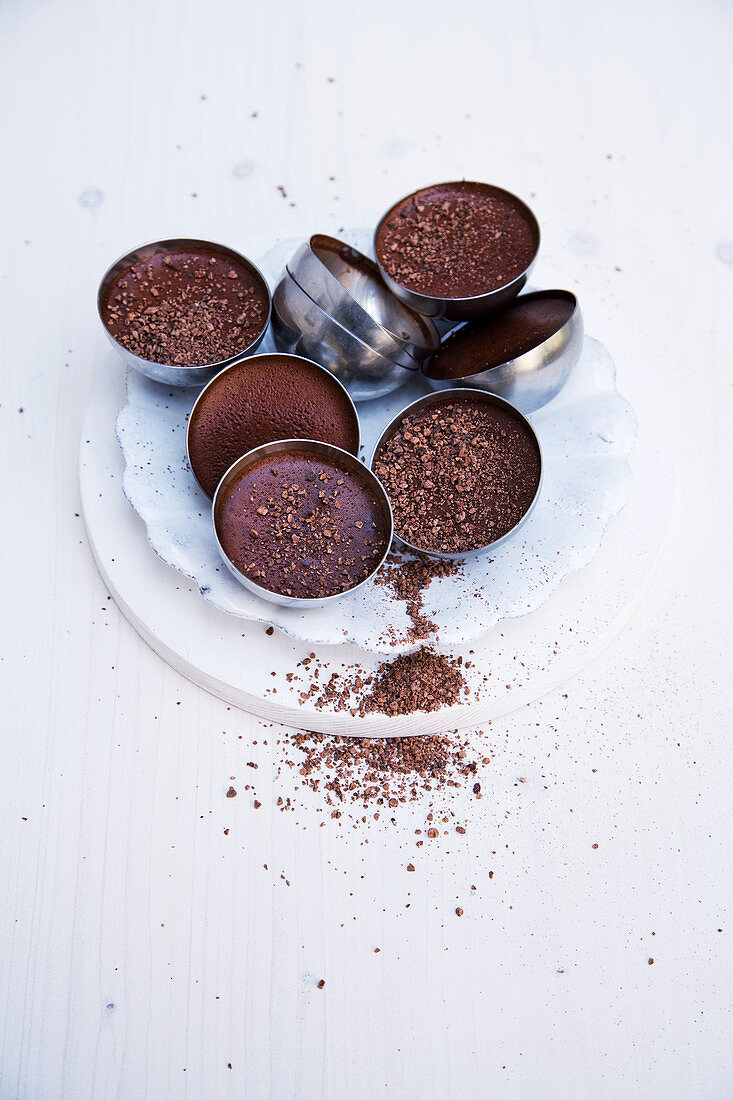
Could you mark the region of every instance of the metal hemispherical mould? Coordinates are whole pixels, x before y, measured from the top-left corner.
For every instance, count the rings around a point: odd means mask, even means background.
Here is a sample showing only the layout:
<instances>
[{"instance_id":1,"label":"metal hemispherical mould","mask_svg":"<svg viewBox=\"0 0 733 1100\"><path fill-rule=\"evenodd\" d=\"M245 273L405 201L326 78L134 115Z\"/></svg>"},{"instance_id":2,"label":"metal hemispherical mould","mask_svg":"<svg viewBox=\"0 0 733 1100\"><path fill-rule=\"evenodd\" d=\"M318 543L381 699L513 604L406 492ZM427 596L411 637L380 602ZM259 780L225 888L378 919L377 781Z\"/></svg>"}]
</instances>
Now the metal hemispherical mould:
<instances>
[{"instance_id":1,"label":"metal hemispherical mould","mask_svg":"<svg viewBox=\"0 0 733 1100\"><path fill-rule=\"evenodd\" d=\"M582 312L576 298L570 291L548 290L519 296L507 309L480 322L471 322L454 330L437 353L423 364L423 372L434 389L465 388L497 394L509 400L524 413L535 411L545 405L559 393L580 358L583 346L584 326ZM550 302L566 308L567 319L553 331L534 333L529 327L527 337L514 341L514 355L502 361L502 351L512 346L507 338L507 322L521 310L529 315L533 309L541 308Z\"/></svg>"},{"instance_id":2,"label":"metal hemispherical mould","mask_svg":"<svg viewBox=\"0 0 733 1100\"><path fill-rule=\"evenodd\" d=\"M383 396L393 391L406 382L418 368L417 361L411 370L377 352L340 324L307 295L286 269L276 285L273 296L273 337L279 350L304 356L327 368L340 380L355 401L368 400Z\"/></svg>"},{"instance_id":3,"label":"metal hemispherical mould","mask_svg":"<svg viewBox=\"0 0 733 1100\"><path fill-rule=\"evenodd\" d=\"M323 234L315 234L299 247L286 266L295 281L327 314L377 352L411 370L439 346L439 336L432 322L409 308L387 288L374 261L344 242Z\"/></svg>"},{"instance_id":4,"label":"metal hemispherical mould","mask_svg":"<svg viewBox=\"0 0 733 1100\"><path fill-rule=\"evenodd\" d=\"M245 256L226 246L205 240L186 238L170 238L145 244L122 255L107 269L100 283L97 298L98 313L107 337L126 364L155 381L174 386L200 386L205 384L226 366L254 353L262 342L270 321L272 302L268 284L259 269ZM110 332L105 316L109 296L117 279L133 266L158 257L182 251L200 252L223 259L247 272L266 306L264 320L258 333L235 352L218 361L203 364L185 365L162 363L143 358L128 349Z\"/></svg>"},{"instance_id":5,"label":"metal hemispherical mould","mask_svg":"<svg viewBox=\"0 0 733 1100\"><path fill-rule=\"evenodd\" d=\"M541 446L532 425L512 403L497 395L480 391L470 394L464 389L452 389L428 394L410 404L391 420L382 433L372 453L370 467L374 471L384 445L400 428L404 420L423 410L450 404L452 399L465 402L468 398L474 402L487 404L506 410L520 423L524 432L536 448L539 466L536 488L531 501L521 517L512 528L499 537L483 545L464 551L444 552L413 544L401 535L397 524L394 537L396 542L412 553L445 560L470 560L494 551L515 535L526 524L540 499L543 477L543 463Z\"/></svg>"},{"instance_id":6,"label":"metal hemispherical mould","mask_svg":"<svg viewBox=\"0 0 733 1100\"><path fill-rule=\"evenodd\" d=\"M265 444L252 450L232 464L218 485L212 506L212 519L215 538L224 563L235 578L247 589L268 602L295 608L311 608L324 606L352 593L363 586L381 567L389 551L393 536L393 523L391 506L384 488L370 469L352 454L337 447L314 440L288 439ZM235 564L221 544L221 519L223 507L246 471L264 459L288 452L304 452L310 456L326 458L360 479L379 504L384 525L381 552L367 575L351 587L327 596L315 597L292 596L263 587Z\"/></svg>"}]
</instances>

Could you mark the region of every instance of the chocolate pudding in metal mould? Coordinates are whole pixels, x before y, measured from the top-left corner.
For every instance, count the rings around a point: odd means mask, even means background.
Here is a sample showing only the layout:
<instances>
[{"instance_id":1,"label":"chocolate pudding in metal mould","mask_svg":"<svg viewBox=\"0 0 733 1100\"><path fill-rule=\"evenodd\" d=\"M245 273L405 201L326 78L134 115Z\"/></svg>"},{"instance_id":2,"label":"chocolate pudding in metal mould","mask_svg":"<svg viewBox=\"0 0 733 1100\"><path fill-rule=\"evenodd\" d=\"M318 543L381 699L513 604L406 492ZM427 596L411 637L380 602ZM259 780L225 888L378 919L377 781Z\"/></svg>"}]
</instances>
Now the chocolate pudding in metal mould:
<instances>
[{"instance_id":1,"label":"chocolate pudding in metal mould","mask_svg":"<svg viewBox=\"0 0 733 1100\"><path fill-rule=\"evenodd\" d=\"M109 340L127 364L156 381L171 385L195 386L205 384L226 365L253 353L262 341L270 320L271 298L266 281L255 265L241 254L225 246L197 239L177 238L148 243L125 254L109 267L100 284L97 301L99 315Z\"/></svg>"},{"instance_id":2,"label":"chocolate pudding in metal mould","mask_svg":"<svg viewBox=\"0 0 733 1100\"><path fill-rule=\"evenodd\" d=\"M529 517L539 498L542 475L542 458L539 442L528 420L511 404L499 396L483 392L454 389L426 395L409 405L386 428L376 446L370 466L384 486L392 506L396 538L410 551L442 558L462 558L489 553L515 534Z\"/></svg>"},{"instance_id":3,"label":"chocolate pudding in metal mould","mask_svg":"<svg viewBox=\"0 0 733 1100\"><path fill-rule=\"evenodd\" d=\"M537 255L540 241L539 226L531 209L514 194L489 184L457 180L421 188L395 203L382 217L375 231L374 246L379 268L388 287L409 307L429 317L466 320L484 316L506 305L523 289Z\"/></svg>"},{"instance_id":4,"label":"chocolate pudding in metal mould","mask_svg":"<svg viewBox=\"0 0 733 1100\"><path fill-rule=\"evenodd\" d=\"M221 478L235 460L256 447L274 440L296 438L315 439L338 446L356 455L359 449L360 435L358 414L346 390L332 374L309 359L277 353L253 356L224 369L202 391L192 408L187 429L187 453L194 476L205 493L212 498Z\"/></svg>"},{"instance_id":5,"label":"chocolate pudding in metal mould","mask_svg":"<svg viewBox=\"0 0 733 1100\"><path fill-rule=\"evenodd\" d=\"M381 567L394 536L389 498L373 473L348 451L316 441L290 439L262 445L236 461L222 478L215 495L212 512L215 533L221 554L231 573L248 589L268 601L287 606L304 607L321 606L359 588Z\"/></svg>"},{"instance_id":6,"label":"chocolate pudding in metal mould","mask_svg":"<svg viewBox=\"0 0 733 1100\"><path fill-rule=\"evenodd\" d=\"M565 290L544 290L520 296L502 310L480 321L469 322L453 330L440 347L423 365L423 373L435 389L465 387L498 394L508 399L523 412L531 412L548 403L563 387L582 352L584 330L582 314L575 295Z\"/></svg>"}]
</instances>

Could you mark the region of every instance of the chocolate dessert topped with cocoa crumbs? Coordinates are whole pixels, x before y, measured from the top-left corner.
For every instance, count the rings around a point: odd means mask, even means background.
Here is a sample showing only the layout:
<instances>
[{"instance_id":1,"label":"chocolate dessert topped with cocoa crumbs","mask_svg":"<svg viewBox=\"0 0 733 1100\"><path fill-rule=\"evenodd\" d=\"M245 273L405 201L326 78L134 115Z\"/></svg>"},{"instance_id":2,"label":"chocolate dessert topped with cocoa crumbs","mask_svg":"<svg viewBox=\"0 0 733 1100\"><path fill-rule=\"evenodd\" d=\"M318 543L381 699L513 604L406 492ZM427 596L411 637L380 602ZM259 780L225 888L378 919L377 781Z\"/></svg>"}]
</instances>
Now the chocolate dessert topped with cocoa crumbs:
<instances>
[{"instance_id":1,"label":"chocolate dessert topped with cocoa crumbs","mask_svg":"<svg viewBox=\"0 0 733 1100\"><path fill-rule=\"evenodd\" d=\"M377 231L375 245L377 257L383 268L396 282L412 291L440 298L468 298L494 291L512 282L524 273L532 263L539 247L539 227L529 208L514 195L492 185L460 181L423 188L397 203L384 217Z\"/></svg>"},{"instance_id":2,"label":"chocolate dessert topped with cocoa crumbs","mask_svg":"<svg viewBox=\"0 0 733 1100\"><path fill-rule=\"evenodd\" d=\"M269 591L298 598L323 598L344 592L361 583L375 570L387 550L391 533L387 510L368 481L368 470L363 477L333 458L295 447L263 457L248 467L216 503L215 525L223 551L243 575Z\"/></svg>"},{"instance_id":3,"label":"chocolate dessert topped with cocoa crumbs","mask_svg":"<svg viewBox=\"0 0 733 1100\"><path fill-rule=\"evenodd\" d=\"M394 431L380 443L371 466L387 491L393 511L395 534L418 550L448 554L467 553L488 546L512 530L530 508L539 487L542 463L537 441L523 418L510 406L487 396L451 391L443 399L407 412Z\"/></svg>"},{"instance_id":4,"label":"chocolate dessert topped with cocoa crumbs","mask_svg":"<svg viewBox=\"0 0 733 1100\"><path fill-rule=\"evenodd\" d=\"M143 359L157 363L180 366L201 366L219 363L247 349L263 331L269 318L269 294L262 278L228 251L202 245L176 249L165 249L133 264L115 278L102 305L102 319L110 334L129 351Z\"/></svg>"}]
</instances>

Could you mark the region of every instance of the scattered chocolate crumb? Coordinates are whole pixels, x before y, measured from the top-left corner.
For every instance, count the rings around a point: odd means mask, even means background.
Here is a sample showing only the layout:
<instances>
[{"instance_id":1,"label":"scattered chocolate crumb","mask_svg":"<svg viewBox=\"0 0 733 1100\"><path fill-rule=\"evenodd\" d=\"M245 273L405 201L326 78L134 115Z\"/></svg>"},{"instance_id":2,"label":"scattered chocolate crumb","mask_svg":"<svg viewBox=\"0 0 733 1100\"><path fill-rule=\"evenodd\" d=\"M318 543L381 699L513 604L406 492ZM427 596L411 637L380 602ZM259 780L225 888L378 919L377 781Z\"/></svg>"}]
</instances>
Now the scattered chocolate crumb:
<instances>
[{"instance_id":1,"label":"scattered chocolate crumb","mask_svg":"<svg viewBox=\"0 0 733 1100\"><path fill-rule=\"evenodd\" d=\"M464 913L464 912L463 908L459 907L457 907L455 911L455 912L458 917L462 917Z\"/></svg>"},{"instance_id":2,"label":"scattered chocolate crumb","mask_svg":"<svg viewBox=\"0 0 733 1100\"><path fill-rule=\"evenodd\" d=\"M415 867L412 863L408 863L406 870L409 872L413 872L415 871Z\"/></svg>"},{"instance_id":3,"label":"scattered chocolate crumb","mask_svg":"<svg viewBox=\"0 0 733 1100\"><path fill-rule=\"evenodd\" d=\"M226 798L233 798L237 796L237 790L231 785L226 792Z\"/></svg>"},{"instance_id":4,"label":"scattered chocolate crumb","mask_svg":"<svg viewBox=\"0 0 733 1100\"><path fill-rule=\"evenodd\" d=\"M326 805L335 806L330 815L338 819L345 803L388 808L392 813L403 803L414 802L425 793L457 788L465 776L475 774L478 763L468 758L467 743L455 734L398 738L358 738L334 736L306 731L292 735L294 744L305 756L297 768L304 785L316 792L324 792ZM427 834L431 839L438 836L438 829L432 825ZM288 798L280 807L283 812L293 808Z\"/></svg>"},{"instance_id":5,"label":"scattered chocolate crumb","mask_svg":"<svg viewBox=\"0 0 733 1100\"><path fill-rule=\"evenodd\" d=\"M417 642L437 633L437 625L423 614L424 598L425 591L433 579L440 579L456 575L462 568L461 563L449 560L431 559L425 556L408 558L399 553L391 552L374 580L376 584L393 589L395 600L404 601L407 605L407 612L412 624L406 636L408 642Z\"/></svg>"},{"instance_id":6,"label":"scattered chocolate crumb","mask_svg":"<svg viewBox=\"0 0 733 1100\"><path fill-rule=\"evenodd\" d=\"M273 627L272 625L267 628L265 632L268 636L272 636L274 632L274 625Z\"/></svg>"},{"instance_id":7,"label":"scattered chocolate crumb","mask_svg":"<svg viewBox=\"0 0 733 1100\"><path fill-rule=\"evenodd\" d=\"M653 965L655 960L654 959L653 957L649 957L648 960L648 965Z\"/></svg>"},{"instance_id":8,"label":"scattered chocolate crumb","mask_svg":"<svg viewBox=\"0 0 733 1100\"><path fill-rule=\"evenodd\" d=\"M317 984L317 988L320 990L324 988L326 983L324 979L320 979Z\"/></svg>"},{"instance_id":9,"label":"scattered chocolate crumb","mask_svg":"<svg viewBox=\"0 0 733 1100\"><path fill-rule=\"evenodd\" d=\"M261 808L262 803L258 800L254 800L254 808L257 809Z\"/></svg>"}]
</instances>

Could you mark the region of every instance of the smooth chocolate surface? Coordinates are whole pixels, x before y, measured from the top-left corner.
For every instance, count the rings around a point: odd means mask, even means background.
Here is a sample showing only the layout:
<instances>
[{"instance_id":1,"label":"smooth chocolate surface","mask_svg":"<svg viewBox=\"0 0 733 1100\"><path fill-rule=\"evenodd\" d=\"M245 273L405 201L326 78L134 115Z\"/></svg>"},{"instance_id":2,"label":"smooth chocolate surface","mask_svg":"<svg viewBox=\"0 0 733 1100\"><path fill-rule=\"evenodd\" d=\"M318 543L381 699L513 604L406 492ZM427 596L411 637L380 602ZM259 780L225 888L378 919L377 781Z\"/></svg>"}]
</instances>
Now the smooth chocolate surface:
<instances>
[{"instance_id":1,"label":"smooth chocolate surface","mask_svg":"<svg viewBox=\"0 0 733 1100\"><path fill-rule=\"evenodd\" d=\"M532 505L540 481L541 461L536 441L521 417L507 406L466 394L423 407L405 417L394 432L379 447L373 468L387 491L393 510L395 533L417 549L447 554L466 553L489 545L513 529Z\"/></svg>"},{"instance_id":2,"label":"smooth chocolate surface","mask_svg":"<svg viewBox=\"0 0 733 1100\"><path fill-rule=\"evenodd\" d=\"M226 369L209 384L196 404L191 416L188 433L189 458L196 478L206 493L212 497L221 478L232 463L248 451L264 443L287 438L313 439L333 444L356 455L359 435L358 421L353 407L338 383L328 373L315 364L283 355L273 354L252 357Z\"/></svg>"},{"instance_id":3,"label":"smooth chocolate surface","mask_svg":"<svg viewBox=\"0 0 733 1100\"><path fill-rule=\"evenodd\" d=\"M112 283L102 308L103 321L111 334L128 350L148 361L172 365L191 366L215 364L247 349L261 333L268 320L269 296L261 279L247 266L227 253L201 246L177 250L163 249L146 260L135 263L120 273Z\"/></svg>"},{"instance_id":4,"label":"smooth chocolate surface","mask_svg":"<svg viewBox=\"0 0 733 1100\"><path fill-rule=\"evenodd\" d=\"M436 379L456 379L468 377L500 365L525 353L547 340L566 324L577 306L573 295L564 291L543 291L518 297L508 307L484 320L463 325L448 336L441 346L423 366L425 374Z\"/></svg>"},{"instance_id":5,"label":"smooth chocolate surface","mask_svg":"<svg viewBox=\"0 0 733 1100\"><path fill-rule=\"evenodd\" d=\"M463 298L484 294L511 283L531 265L539 245L539 233L533 215L517 197L491 185L462 181L431 186L418 191L398 203L386 216L378 231L376 242L377 258L394 281L414 291L439 298Z\"/></svg>"},{"instance_id":6,"label":"smooth chocolate surface","mask_svg":"<svg viewBox=\"0 0 733 1100\"><path fill-rule=\"evenodd\" d=\"M367 477L343 467L334 459L295 449L264 457L243 472L221 501L217 498L216 527L223 550L242 573L264 588L283 595L310 598L321 598L346 591L370 576L387 548L389 525L385 511Z\"/></svg>"}]
</instances>

